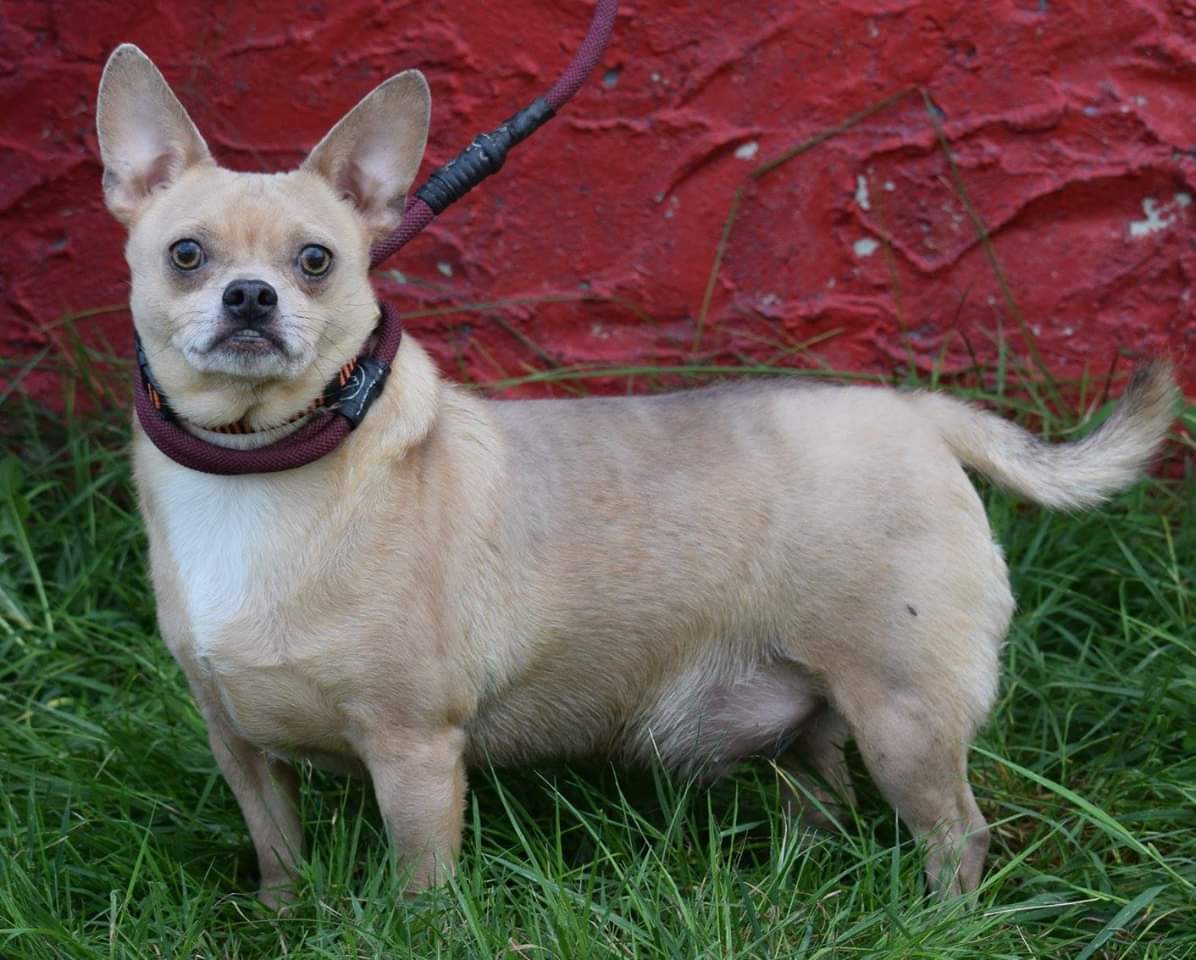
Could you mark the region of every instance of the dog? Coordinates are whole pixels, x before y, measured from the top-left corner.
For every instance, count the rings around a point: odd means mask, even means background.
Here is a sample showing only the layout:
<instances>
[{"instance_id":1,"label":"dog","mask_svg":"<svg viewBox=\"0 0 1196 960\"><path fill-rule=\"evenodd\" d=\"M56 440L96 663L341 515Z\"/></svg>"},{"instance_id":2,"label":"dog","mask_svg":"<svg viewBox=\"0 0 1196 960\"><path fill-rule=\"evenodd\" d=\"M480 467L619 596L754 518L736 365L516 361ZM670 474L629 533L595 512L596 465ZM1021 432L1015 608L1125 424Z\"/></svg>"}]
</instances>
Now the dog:
<instances>
[{"instance_id":1,"label":"dog","mask_svg":"<svg viewBox=\"0 0 1196 960\"><path fill-rule=\"evenodd\" d=\"M794 813L816 822L853 798L843 747L852 738L872 779L925 849L928 883L943 897L976 889L989 841L967 779L967 747L995 704L999 655L1014 609L1005 563L965 466L1036 503L1067 510L1092 505L1133 482L1161 445L1172 420L1176 389L1166 363L1139 367L1112 416L1085 440L1052 446L998 417L941 394L831 385L741 384L645 397L492 402L443 379L416 339L405 337L378 402L341 447L300 469L221 477L179 466L134 427L134 475L147 533L160 629L206 720L213 756L242 808L260 865L262 899L275 906L290 898L303 844L293 758L366 771L411 893L447 877L461 845L467 767L601 755L712 778L753 754L776 757ZM416 70L386 80L339 121L294 172L237 173L216 166L199 132L154 65L133 45L112 53L99 84L97 123L106 206L126 228L132 315L148 361L186 431L215 445L248 450L299 430L322 386L370 340L380 314L368 274L370 244L395 228L421 161L430 117L430 89Z\"/></svg>"}]
</instances>

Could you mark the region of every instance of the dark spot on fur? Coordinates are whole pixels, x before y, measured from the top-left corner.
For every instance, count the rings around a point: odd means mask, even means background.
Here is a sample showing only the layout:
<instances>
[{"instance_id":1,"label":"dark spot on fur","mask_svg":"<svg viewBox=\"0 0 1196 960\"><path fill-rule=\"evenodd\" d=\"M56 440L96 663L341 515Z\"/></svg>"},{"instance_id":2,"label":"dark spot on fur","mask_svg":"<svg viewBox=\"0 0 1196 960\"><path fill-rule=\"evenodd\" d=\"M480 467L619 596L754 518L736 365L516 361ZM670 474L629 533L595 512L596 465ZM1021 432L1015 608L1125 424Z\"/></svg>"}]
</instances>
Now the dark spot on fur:
<instances>
[{"instance_id":1,"label":"dark spot on fur","mask_svg":"<svg viewBox=\"0 0 1196 960\"><path fill-rule=\"evenodd\" d=\"M918 616L918 612L916 608L911 604L906 603L906 608L910 615L916 617Z\"/></svg>"}]
</instances>

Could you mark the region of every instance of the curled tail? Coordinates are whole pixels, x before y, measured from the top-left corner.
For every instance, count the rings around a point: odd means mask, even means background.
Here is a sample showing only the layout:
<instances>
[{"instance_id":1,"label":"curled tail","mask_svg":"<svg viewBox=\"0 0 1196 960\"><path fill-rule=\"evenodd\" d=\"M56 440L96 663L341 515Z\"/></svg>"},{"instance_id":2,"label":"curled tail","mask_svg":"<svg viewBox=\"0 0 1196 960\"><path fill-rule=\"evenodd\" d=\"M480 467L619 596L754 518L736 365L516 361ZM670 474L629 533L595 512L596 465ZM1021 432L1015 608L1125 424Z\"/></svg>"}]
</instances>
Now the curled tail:
<instances>
[{"instance_id":1,"label":"curled tail","mask_svg":"<svg viewBox=\"0 0 1196 960\"><path fill-rule=\"evenodd\" d=\"M1047 444L1011 422L940 394L919 394L912 400L937 427L952 452L963 463L1004 487L1050 508L1073 509L1095 504L1134 482L1156 454L1175 417L1177 390L1169 363L1157 360L1136 368L1126 390L1110 417L1091 435L1071 443Z\"/></svg>"}]
</instances>

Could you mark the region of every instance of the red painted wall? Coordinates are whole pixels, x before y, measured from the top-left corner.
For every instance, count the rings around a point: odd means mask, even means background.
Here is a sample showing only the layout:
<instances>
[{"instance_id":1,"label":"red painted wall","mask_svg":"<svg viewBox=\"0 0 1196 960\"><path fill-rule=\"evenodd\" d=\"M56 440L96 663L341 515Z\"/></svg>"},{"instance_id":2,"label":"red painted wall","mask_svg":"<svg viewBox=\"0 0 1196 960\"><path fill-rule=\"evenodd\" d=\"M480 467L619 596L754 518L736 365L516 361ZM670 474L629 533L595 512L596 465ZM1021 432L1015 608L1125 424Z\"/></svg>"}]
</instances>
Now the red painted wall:
<instances>
[{"instance_id":1,"label":"red painted wall","mask_svg":"<svg viewBox=\"0 0 1196 960\"><path fill-rule=\"evenodd\" d=\"M1171 353L1190 393L1196 389L1192 304L1196 170L1196 3L1191 0L995 0L991 2L626 0L601 72L560 117L517 151L501 174L451 210L393 262L379 286L405 310L584 292L607 298L417 316L408 321L452 374L494 380L557 364L787 358L789 363L881 372L943 354L949 367L993 359L996 330L1026 346L937 138L926 100L914 92L753 183L734 222L700 342L694 345L704 288L732 194L760 162L906 87L925 87L939 116L962 180L1045 361L1056 374L1104 376L1119 356ZM95 86L106 53L119 41L136 41L160 64L223 163L242 169L287 169L370 87L398 69L417 65L428 75L435 101L427 170L548 86L585 31L591 4L576 0L485 5L462 0L152 3L0 1L0 353L9 360L59 348L65 315L121 302L127 290L121 231L101 207L93 118ZM111 311L79 322L88 337L129 349L129 316ZM45 396L55 391L48 368L25 384Z\"/></svg>"}]
</instances>

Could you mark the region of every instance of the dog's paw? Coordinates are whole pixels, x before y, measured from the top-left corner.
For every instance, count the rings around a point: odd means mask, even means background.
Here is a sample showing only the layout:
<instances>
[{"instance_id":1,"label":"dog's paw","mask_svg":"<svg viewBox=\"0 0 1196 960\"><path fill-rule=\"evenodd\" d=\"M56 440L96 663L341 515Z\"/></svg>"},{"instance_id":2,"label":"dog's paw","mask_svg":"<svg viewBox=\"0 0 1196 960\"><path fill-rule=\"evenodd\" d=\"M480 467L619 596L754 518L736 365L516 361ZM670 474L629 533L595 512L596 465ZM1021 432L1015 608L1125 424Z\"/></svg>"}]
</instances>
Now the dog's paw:
<instances>
[{"instance_id":1,"label":"dog's paw","mask_svg":"<svg viewBox=\"0 0 1196 960\"><path fill-rule=\"evenodd\" d=\"M787 782L782 785L782 804L785 815L792 821L804 827L827 833L841 833L844 824L850 821L850 799L846 799L808 778L804 778L799 782Z\"/></svg>"},{"instance_id":2,"label":"dog's paw","mask_svg":"<svg viewBox=\"0 0 1196 960\"><path fill-rule=\"evenodd\" d=\"M281 914L285 913L298 897L293 884L289 882L265 885L258 889L257 898L272 913Z\"/></svg>"}]
</instances>

